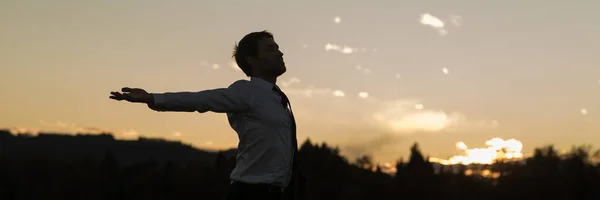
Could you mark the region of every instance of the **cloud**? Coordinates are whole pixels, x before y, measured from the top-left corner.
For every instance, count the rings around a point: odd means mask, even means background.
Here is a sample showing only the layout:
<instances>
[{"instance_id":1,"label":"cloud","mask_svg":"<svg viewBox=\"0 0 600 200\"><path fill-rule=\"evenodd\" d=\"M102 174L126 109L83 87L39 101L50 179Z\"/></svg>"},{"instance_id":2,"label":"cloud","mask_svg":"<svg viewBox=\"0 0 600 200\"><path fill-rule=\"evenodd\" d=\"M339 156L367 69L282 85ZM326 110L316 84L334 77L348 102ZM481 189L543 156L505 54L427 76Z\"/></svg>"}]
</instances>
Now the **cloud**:
<instances>
[{"instance_id":1,"label":"cloud","mask_svg":"<svg viewBox=\"0 0 600 200\"><path fill-rule=\"evenodd\" d=\"M396 99L381 99L376 96L365 91L350 94L353 98L339 98L347 95L342 88L316 87L312 86L305 88L289 87L284 90L298 106L295 111L299 123L309 122L322 124L305 127L303 132L319 132L324 131L341 134L334 137L332 142L340 144L342 153L352 160L359 156L367 154L378 155L383 159L394 159L384 155L384 152L396 152L401 151L398 147L404 137L427 134L462 133L488 131L500 126L497 120L468 119L465 114L436 108L432 105L428 105L418 99L403 97Z\"/></svg>"},{"instance_id":2,"label":"cloud","mask_svg":"<svg viewBox=\"0 0 600 200\"><path fill-rule=\"evenodd\" d=\"M355 116L362 116L362 119L374 126L397 134L412 134L416 132L439 132L454 126L459 123L464 119L463 115L458 113L449 113L440 110L426 109L425 106L417 101L401 100L383 101L376 98L365 92L358 92L358 98L367 99L370 101L358 102L338 102L335 107L343 110L348 109L348 111L358 115ZM335 97L344 97L347 95L342 90L320 89L303 89L296 90L289 88L288 93L307 97L311 97L317 94L326 96L327 92ZM353 119L345 119L348 120L360 120L360 117ZM351 117L350 112L343 116ZM349 105L353 105L354 107L344 108ZM355 105L357 104L365 104L363 105ZM314 92L321 91L321 93Z\"/></svg>"},{"instance_id":3,"label":"cloud","mask_svg":"<svg viewBox=\"0 0 600 200\"><path fill-rule=\"evenodd\" d=\"M219 69L220 67L221 66L217 64L213 64L212 67L212 69Z\"/></svg>"},{"instance_id":4,"label":"cloud","mask_svg":"<svg viewBox=\"0 0 600 200\"><path fill-rule=\"evenodd\" d=\"M443 36L447 34L449 32L443 27L445 26L444 22L437 17L434 16L428 13L425 13L420 16L420 20L419 22L424 25L429 26L437 30L440 35Z\"/></svg>"},{"instance_id":5,"label":"cloud","mask_svg":"<svg viewBox=\"0 0 600 200\"><path fill-rule=\"evenodd\" d=\"M18 127L0 126L0 130L7 130L12 134L22 134L27 133L35 135L37 135L40 131L37 129L32 128Z\"/></svg>"},{"instance_id":6,"label":"cloud","mask_svg":"<svg viewBox=\"0 0 600 200\"><path fill-rule=\"evenodd\" d=\"M112 134L115 138L120 139L137 139L140 135L138 131L133 129L113 130L99 128L93 127L77 127L76 131L72 131L68 133L75 134Z\"/></svg>"},{"instance_id":7,"label":"cloud","mask_svg":"<svg viewBox=\"0 0 600 200\"><path fill-rule=\"evenodd\" d=\"M324 45L325 51L335 51L344 54L350 54L358 52L367 52L367 49L365 48L360 48L352 47L345 45L339 45L328 43Z\"/></svg>"},{"instance_id":8,"label":"cloud","mask_svg":"<svg viewBox=\"0 0 600 200\"><path fill-rule=\"evenodd\" d=\"M74 124L70 124L58 121L53 122L49 122L42 120L41 120L38 122L42 125L52 127L59 128L63 129L76 128L76 125Z\"/></svg>"},{"instance_id":9,"label":"cloud","mask_svg":"<svg viewBox=\"0 0 600 200\"><path fill-rule=\"evenodd\" d=\"M202 62L201 60L199 65L202 67L208 67L209 66L208 62L203 60Z\"/></svg>"},{"instance_id":10,"label":"cloud","mask_svg":"<svg viewBox=\"0 0 600 200\"><path fill-rule=\"evenodd\" d=\"M370 74L373 72L368 68L362 67L361 65L357 65L356 68L357 70L363 72L365 74Z\"/></svg>"},{"instance_id":11,"label":"cloud","mask_svg":"<svg viewBox=\"0 0 600 200\"><path fill-rule=\"evenodd\" d=\"M363 98L368 98L369 96L370 95L366 92L359 92L358 95L359 97L365 99Z\"/></svg>"},{"instance_id":12,"label":"cloud","mask_svg":"<svg viewBox=\"0 0 600 200\"><path fill-rule=\"evenodd\" d=\"M415 109L420 110L424 108L424 105L422 104L415 104L414 107Z\"/></svg>"},{"instance_id":13,"label":"cloud","mask_svg":"<svg viewBox=\"0 0 600 200\"><path fill-rule=\"evenodd\" d=\"M319 88L312 86L310 86L306 88L286 88L284 92L289 95L301 96L306 97L312 97L316 95L319 95L328 94L332 92L332 89L328 88Z\"/></svg>"},{"instance_id":14,"label":"cloud","mask_svg":"<svg viewBox=\"0 0 600 200\"><path fill-rule=\"evenodd\" d=\"M345 95L346 94L342 91L340 90L336 90L332 92L333 96L338 97L344 97Z\"/></svg>"},{"instance_id":15,"label":"cloud","mask_svg":"<svg viewBox=\"0 0 600 200\"><path fill-rule=\"evenodd\" d=\"M449 18L453 25L457 26L457 27L461 26L463 22L463 18L459 15L452 14Z\"/></svg>"},{"instance_id":16,"label":"cloud","mask_svg":"<svg viewBox=\"0 0 600 200\"><path fill-rule=\"evenodd\" d=\"M443 66L442 71L444 74L448 74L449 72L448 68L444 67Z\"/></svg>"},{"instance_id":17,"label":"cloud","mask_svg":"<svg viewBox=\"0 0 600 200\"><path fill-rule=\"evenodd\" d=\"M338 16L336 16L333 21L335 22L333 23L339 24L341 22L341 18Z\"/></svg>"},{"instance_id":18,"label":"cloud","mask_svg":"<svg viewBox=\"0 0 600 200\"><path fill-rule=\"evenodd\" d=\"M177 137L181 137L182 135L182 133L177 131L175 132L173 132L173 136Z\"/></svg>"},{"instance_id":19,"label":"cloud","mask_svg":"<svg viewBox=\"0 0 600 200\"><path fill-rule=\"evenodd\" d=\"M411 134L415 132L439 132L455 124L460 122L463 118L461 114L455 113L450 114L443 111L433 110L426 110L423 105L415 101L397 100L393 101L382 103L378 110L371 115L372 119L378 124L396 133L403 134Z\"/></svg>"},{"instance_id":20,"label":"cloud","mask_svg":"<svg viewBox=\"0 0 600 200\"><path fill-rule=\"evenodd\" d=\"M68 123L57 121L51 122L43 120L40 120L39 123L44 126L50 127L50 131L59 131L64 133L77 134L112 134L115 138L122 139L136 139L139 137L139 133L135 129L113 130L93 127L83 126L78 125L74 123ZM59 130L52 130L53 127Z\"/></svg>"},{"instance_id":21,"label":"cloud","mask_svg":"<svg viewBox=\"0 0 600 200\"><path fill-rule=\"evenodd\" d=\"M437 162L444 165L464 164L467 165L474 163L481 164L490 164L494 163L499 160L503 160L507 159L514 160L522 159L524 155L522 152L523 146L522 142L513 138L506 140L497 137L486 141L485 143L487 147L485 148L475 148L469 149L465 143L461 141L456 143L456 147L461 150L464 151L464 155L458 155L450 157L448 160L433 157L429 159L432 162Z\"/></svg>"},{"instance_id":22,"label":"cloud","mask_svg":"<svg viewBox=\"0 0 600 200\"><path fill-rule=\"evenodd\" d=\"M130 129L126 129L128 130L123 130L119 132L118 133L122 136L123 136L127 138L136 138L140 135L139 134L136 130Z\"/></svg>"},{"instance_id":23,"label":"cloud","mask_svg":"<svg viewBox=\"0 0 600 200\"><path fill-rule=\"evenodd\" d=\"M364 155L372 155L380 153L384 153L386 149L392 148L398 145L402 141L402 137L392 134L386 133L381 134L377 134L369 139L354 139L341 146L341 154L347 156L352 163L355 158Z\"/></svg>"},{"instance_id":24,"label":"cloud","mask_svg":"<svg viewBox=\"0 0 600 200\"><path fill-rule=\"evenodd\" d=\"M320 99L321 103L315 106L315 112L333 112L335 111L326 111L322 109L336 109L335 113L342 116L336 116L341 121L352 121L352 123L385 130L391 133L402 135L420 133L435 133L447 131L485 130L486 129L499 127L498 121L492 120L468 120L464 114L459 112L451 112L427 106L420 101L408 98L402 98L386 100L379 99L365 91L356 93L358 98L364 100L358 101L354 98L345 98L344 100L328 101L325 99ZM309 98L318 96L324 98L329 98L344 97L348 94L341 89L321 88L311 86L307 88L296 88L290 87L285 89L287 94L298 97L305 97ZM326 116L315 115L317 118ZM327 103L333 103L328 106Z\"/></svg>"},{"instance_id":25,"label":"cloud","mask_svg":"<svg viewBox=\"0 0 600 200\"><path fill-rule=\"evenodd\" d=\"M112 133L113 131L105 129L98 128L92 127L79 127L77 130L77 132L81 133L98 134L108 133Z\"/></svg>"},{"instance_id":26,"label":"cloud","mask_svg":"<svg viewBox=\"0 0 600 200\"><path fill-rule=\"evenodd\" d=\"M283 81L279 81L280 84L284 87L288 87L293 84L295 83L299 83L300 81L301 80L295 77L293 77L288 80L286 82L285 80Z\"/></svg>"}]
</instances>

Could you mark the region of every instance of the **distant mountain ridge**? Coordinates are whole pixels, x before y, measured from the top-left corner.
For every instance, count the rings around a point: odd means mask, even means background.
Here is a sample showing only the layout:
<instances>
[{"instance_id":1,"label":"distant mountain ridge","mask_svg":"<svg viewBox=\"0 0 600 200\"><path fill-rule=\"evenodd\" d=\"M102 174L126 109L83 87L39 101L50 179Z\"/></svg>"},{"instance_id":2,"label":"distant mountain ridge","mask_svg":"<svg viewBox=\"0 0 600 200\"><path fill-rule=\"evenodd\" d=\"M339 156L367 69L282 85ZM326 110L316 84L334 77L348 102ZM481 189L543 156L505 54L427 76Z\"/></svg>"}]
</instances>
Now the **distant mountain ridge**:
<instances>
[{"instance_id":1,"label":"distant mountain ridge","mask_svg":"<svg viewBox=\"0 0 600 200\"><path fill-rule=\"evenodd\" d=\"M181 163L187 163L191 162L198 163L212 164L216 161L218 152L198 149L186 144L176 141L170 141L162 139L144 138L140 138L137 140L117 140L110 134L77 134L77 135L54 133L40 133L36 136L24 134L14 135L7 130L0 130L0 158L5 159L23 159L40 156L47 156L51 158L67 161L72 161L79 160L86 157L98 161L104 157L107 152L111 152L122 166L153 159L159 163L164 164L168 162ZM237 149L232 149L220 152L227 157L236 156Z\"/></svg>"}]
</instances>

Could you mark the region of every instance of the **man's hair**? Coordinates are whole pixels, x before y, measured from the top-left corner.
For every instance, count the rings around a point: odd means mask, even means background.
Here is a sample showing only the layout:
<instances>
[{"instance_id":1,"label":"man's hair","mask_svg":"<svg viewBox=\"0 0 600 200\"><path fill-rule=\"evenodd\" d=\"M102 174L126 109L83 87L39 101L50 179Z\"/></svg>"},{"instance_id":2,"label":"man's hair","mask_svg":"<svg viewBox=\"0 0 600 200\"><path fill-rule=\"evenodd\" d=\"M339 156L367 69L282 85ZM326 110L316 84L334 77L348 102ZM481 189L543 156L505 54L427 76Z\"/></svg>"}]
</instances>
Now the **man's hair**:
<instances>
[{"instance_id":1,"label":"man's hair","mask_svg":"<svg viewBox=\"0 0 600 200\"><path fill-rule=\"evenodd\" d=\"M252 70L250 64L247 62L246 57L251 56L256 56L258 51L258 41L267 38L273 38L273 34L266 30L258 32L252 32L244 36L234 48L233 56L236 62L239 67L247 76L251 76Z\"/></svg>"}]
</instances>

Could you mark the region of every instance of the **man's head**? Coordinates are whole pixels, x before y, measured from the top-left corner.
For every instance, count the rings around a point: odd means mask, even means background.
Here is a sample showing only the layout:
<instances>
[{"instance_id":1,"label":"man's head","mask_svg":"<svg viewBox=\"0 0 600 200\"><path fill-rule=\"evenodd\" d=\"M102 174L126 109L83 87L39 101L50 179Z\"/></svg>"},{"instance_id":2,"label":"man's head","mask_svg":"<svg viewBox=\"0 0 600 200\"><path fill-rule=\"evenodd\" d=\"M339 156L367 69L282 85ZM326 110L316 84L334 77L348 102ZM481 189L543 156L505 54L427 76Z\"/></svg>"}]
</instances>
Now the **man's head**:
<instances>
[{"instance_id":1,"label":"man's head","mask_svg":"<svg viewBox=\"0 0 600 200\"><path fill-rule=\"evenodd\" d=\"M233 56L237 64L244 73L248 76L255 76L259 75L276 77L281 75L287 71L283 59L283 53L279 50L279 46L274 40L273 35L267 31L262 31L260 32L252 32L243 37L235 47Z\"/></svg>"}]
</instances>

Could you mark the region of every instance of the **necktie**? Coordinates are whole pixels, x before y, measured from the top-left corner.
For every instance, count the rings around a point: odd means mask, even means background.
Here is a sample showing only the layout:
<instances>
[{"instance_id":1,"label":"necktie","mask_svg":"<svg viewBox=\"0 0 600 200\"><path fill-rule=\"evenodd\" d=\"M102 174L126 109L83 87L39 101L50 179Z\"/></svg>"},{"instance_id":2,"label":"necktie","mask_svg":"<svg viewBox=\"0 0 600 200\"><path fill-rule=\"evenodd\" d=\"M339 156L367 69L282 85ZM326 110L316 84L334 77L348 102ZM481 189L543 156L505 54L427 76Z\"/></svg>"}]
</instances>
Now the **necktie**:
<instances>
[{"instance_id":1,"label":"necktie","mask_svg":"<svg viewBox=\"0 0 600 200\"><path fill-rule=\"evenodd\" d=\"M273 89L276 92L282 97L281 99L281 103L289 112L291 119L292 128L291 126L292 137L292 145L294 152L297 151L297 146L296 129L296 125L294 116L292 110L291 104L288 98L278 87L274 86Z\"/></svg>"},{"instance_id":2,"label":"necktie","mask_svg":"<svg viewBox=\"0 0 600 200\"><path fill-rule=\"evenodd\" d=\"M287 96L276 86L272 89L275 91L281 96L281 103L289 112L291 118L292 124L291 130L292 134L292 147L293 151L292 166L292 179L290 184L285 190L284 195L289 199L295 200L298 199L300 200L305 199L304 193L305 187L304 182L305 184L305 179L303 174L299 166L298 160L296 156L298 151L297 147L298 149L296 134L296 125L291 106L291 104Z\"/></svg>"}]
</instances>

